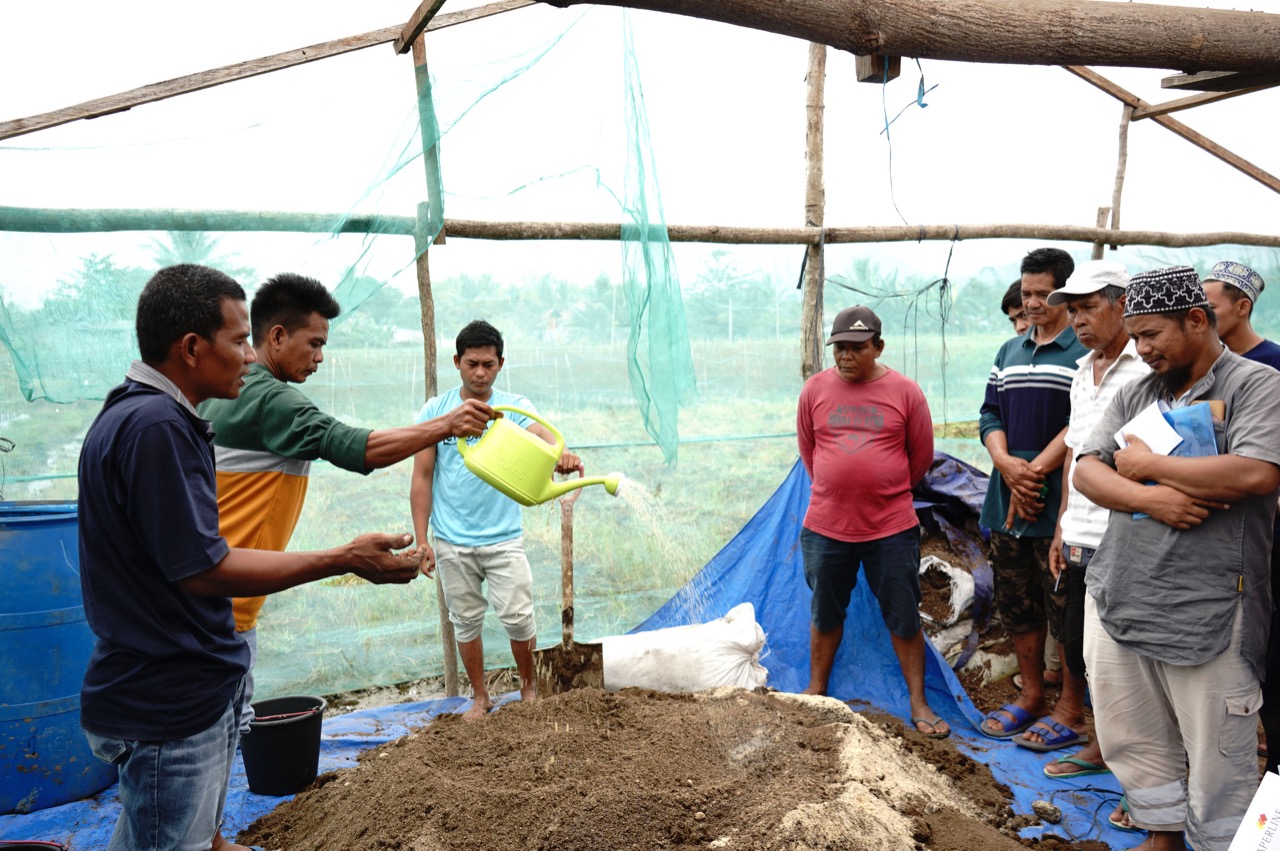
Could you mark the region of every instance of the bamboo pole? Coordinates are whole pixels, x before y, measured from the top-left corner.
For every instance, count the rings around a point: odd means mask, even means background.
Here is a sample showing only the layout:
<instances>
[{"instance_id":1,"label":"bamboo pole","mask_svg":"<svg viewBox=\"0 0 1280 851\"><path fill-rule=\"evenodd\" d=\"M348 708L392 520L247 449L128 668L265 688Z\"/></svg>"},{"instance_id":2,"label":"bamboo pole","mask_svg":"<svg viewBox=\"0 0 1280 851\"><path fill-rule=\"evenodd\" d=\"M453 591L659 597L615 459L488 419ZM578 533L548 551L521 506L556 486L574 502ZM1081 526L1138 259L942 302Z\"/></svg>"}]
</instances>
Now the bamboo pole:
<instances>
[{"instance_id":1,"label":"bamboo pole","mask_svg":"<svg viewBox=\"0 0 1280 851\"><path fill-rule=\"evenodd\" d=\"M415 267L419 293L424 352L424 384L426 400L437 394L437 358L434 304L429 267L429 245L424 240L422 245L415 241ZM445 603L441 576L438 569L435 574L435 585L441 645L445 695L453 698L459 694L458 664L455 632ZM428 137L426 116L420 113L420 131L422 139L427 190L431 199L438 199L441 188L438 183L438 148L436 139ZM424 35L420 32L412 42L415 83L420 111L428 92L427 87L429 83ZM430 206L428 201L418 206L419 233L427 233Z\"/></svg>"},{"instance_id":2,"label":"bamboo pole","mask_svg":"<svg viewBox=\"0 0 1280 851\"><path fill-rule=\"evenodd\" d=\"M742 227L712 225L668 225L669 241L714 244L841 244L998 239L1047 240L1090 243L1100 241L1131 245L1186 247L1226 244L1280 247L1280 235L1232 231L1181 233L1159 231L1118 231L1070 225L999 223L816 228ZM126 231L161 231L357 233L414 236L416 218L404 216L343 218L338 214L249 211L212 211L21 208L0 206L0 232L76 233ZM624 226L615 222L519 222L446 219L444 230L455 238L502 240L619 240Z\"/></svg>"},{"instance_id":3,"label":"bamboo pole","mask_svg":"<svg viewBox=\"0 0 1280 851\"><path fill-rule=\"evenodd\" d=\"M1127 147L1129 128L1132 121L1134 110L1132 106L1125 104L1122 110L1122 120L1119 130L1117 167L1112 198L1110 224L1111 229L1118 230L1120 226L1121 206L1121 200L1127 165ZM1112 243L1111 250L1117 250L1117 245Z\"/></svg>"},{"instance_id":4,"label":"bamboo pole","mask_svg":"<svg viewBox=\"0 0 1280 851\"><path fill-rule=\"evenodd\" d=\"M825 202L823 146L826 45L814 42L809 47L806 105L806 168L805 222L808 229L822 229L824 222ZM807 246L802 284L803 290L801 328L801 373L805 380L823 368L822 328L823 324L824 262L824 245L811 243Z\"/></svg>"},{"instance_id":5,"label":"bamboo pole","mask_svg":"<svg viewBox=\"0 0 1280 851\"><path fill-rule=\"evenodd\" d=\"M711 225L667 225L667 237L673 242L776 245L852 244L995 239L1011 239L1155 246L1179 248L1229 244L1280 248L1280 235L1232 231L1183 233L1045 224L997 223L814 228L796 227L742 227ZM344 220L340 214L251 211L216 211L26 208L0 206L0 232L73 233L127 231L295 232L304 233L366 233L413 237L417 220L410 216L359 216ZM617 222L529 222L485 221L445 218L444 231L452 238L500 240L574 240L619 241L624 226ZM653 225L655 235L661 233L661 225Z\"/></svg>"}]
</instances>

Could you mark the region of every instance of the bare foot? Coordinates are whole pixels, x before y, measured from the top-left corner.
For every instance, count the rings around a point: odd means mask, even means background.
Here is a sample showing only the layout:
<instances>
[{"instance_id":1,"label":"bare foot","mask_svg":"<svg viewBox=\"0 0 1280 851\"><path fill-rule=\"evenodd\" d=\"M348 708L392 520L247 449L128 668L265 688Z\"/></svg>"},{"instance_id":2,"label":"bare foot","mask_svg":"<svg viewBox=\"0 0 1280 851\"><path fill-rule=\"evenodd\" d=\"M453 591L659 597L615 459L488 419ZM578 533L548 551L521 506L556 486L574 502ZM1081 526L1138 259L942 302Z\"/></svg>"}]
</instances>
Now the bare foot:
<instances>
[{"instance_id":1,"label":"bare foot","mask_svg":"<svg viewBox=\"0 0 1280 851\"><path fill-rule=\"evenodd\" d=\"M528 702L535 701L537 698L536 687L532 684L527 685L522 685L520 689L520 698L522 702Z\"/></svg>"},{"instance_id":2,"label":"bare foot","mask_svg":"<svg viewBox=\"0 0 1280 851\"><path fill-rule=\"evenodd\" d=\"M232 843L219 834L215 839L211 851L250 851L250 847Z\"/></svg>"},{"instance_id":3,"label":"bare foot","mask_svg":"<svg viewBox=\"0 0 1280 851\"><path fill-rule=\"evenodd\" d=\"M487 695L482 698L477 698L473 699L472 705L462 716L463 720L467 722L473 722L482 719L492 710L493 706L492 702Z\"/></svg>"},{"instance_id":4,"label":"bare foot","mask_svg":"<svg viewBox=\"0 0 1280 851\"><path fill-rule=\"evenodd\" d=\"M800 693L806 695L825 696L825 690L814 686L810 686Z\"/></svg>"}]
</instances>

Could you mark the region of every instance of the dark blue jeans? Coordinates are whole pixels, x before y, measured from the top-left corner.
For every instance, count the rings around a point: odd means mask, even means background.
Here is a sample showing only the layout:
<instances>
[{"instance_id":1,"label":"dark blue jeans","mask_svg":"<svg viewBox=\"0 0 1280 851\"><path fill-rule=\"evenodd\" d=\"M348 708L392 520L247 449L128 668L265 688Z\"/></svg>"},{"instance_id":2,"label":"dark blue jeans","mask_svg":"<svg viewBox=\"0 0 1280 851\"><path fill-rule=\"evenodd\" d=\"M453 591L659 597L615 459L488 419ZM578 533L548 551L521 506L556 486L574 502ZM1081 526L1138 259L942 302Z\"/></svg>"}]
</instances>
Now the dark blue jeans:
<instances>
[{"instance_id":1,"label":"dark blue jeans","mask_svg":"<svg viewBox=\"0 0 1280 851\"><path fill-rule=\"evenodd\" d=\"M209 851L220 829L231 770L238 738L238 706L240 698L239 690L222 715L210 728L183 739L164 741L125 741L85 732L95 756L119 767L119 796L123 808L106 851L132 851L138 849L173 851Z\"/></svg>"}]
</instances>

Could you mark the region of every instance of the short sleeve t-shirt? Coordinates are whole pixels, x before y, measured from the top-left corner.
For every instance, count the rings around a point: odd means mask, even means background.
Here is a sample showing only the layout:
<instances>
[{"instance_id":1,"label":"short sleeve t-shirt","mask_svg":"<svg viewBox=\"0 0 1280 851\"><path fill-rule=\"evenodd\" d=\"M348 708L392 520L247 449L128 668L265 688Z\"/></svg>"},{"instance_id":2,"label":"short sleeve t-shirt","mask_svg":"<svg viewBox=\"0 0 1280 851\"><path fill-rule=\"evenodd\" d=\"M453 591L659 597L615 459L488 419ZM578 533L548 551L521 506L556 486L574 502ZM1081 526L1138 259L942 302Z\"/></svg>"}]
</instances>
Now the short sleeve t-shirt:
<instances>
[{"instance_id":1,"label":"short sleeve t-shirt","mask_svg":"<svg viewBox=\"0 0 1280 851\"><path fill-rule=\"evenodd\" d=\"M86 618L97 639L85 676L81 699L81 724L95 734L129 740L162 741L183 738L205 730L225 711L248 667L248 646L234 633L230 598L189 596L177 582L215 567L230 551L219 531L213 451L207 423L159 389L132 380L112 389L84 441L79 464L79 532L82 588Z\"/></svg>"},{"instance_id":2,"label":"short sleeve t-shirt","mask_svg":"<svg viewBox=\"0 0 1280 851\"><path fill-rule=\"evenodd\" d=\"M516 538L522 534L522 516L519 504L474 475L465 465L457 446L457 437L451 436L437 444L432 490L431 529L437 538L458 546L487 546ZM429 400L419 412L416 422L422 422L446 414L463 403L458 386ZM523 396L494 389L487 403L492 406L511 406L537 414L530 400ZM527 427L532 419L505 411L504 416L520 427ZM467 438L468 445L474 445L480 437Z\"/></svg>"}]
</instances>

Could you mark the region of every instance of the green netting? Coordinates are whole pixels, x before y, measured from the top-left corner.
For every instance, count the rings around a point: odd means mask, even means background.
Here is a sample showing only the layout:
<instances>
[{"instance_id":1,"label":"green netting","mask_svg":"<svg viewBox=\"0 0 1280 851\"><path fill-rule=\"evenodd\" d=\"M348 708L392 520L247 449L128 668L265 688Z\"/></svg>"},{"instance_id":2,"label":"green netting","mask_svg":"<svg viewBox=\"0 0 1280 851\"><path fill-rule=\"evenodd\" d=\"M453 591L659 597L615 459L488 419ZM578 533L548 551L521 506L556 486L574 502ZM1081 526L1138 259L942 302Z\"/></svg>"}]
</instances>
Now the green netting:
<instances>
[{"instance_id":1,"label":"green netting","mask_svg":"<svg viewBox=\"0 0 1280 851\"><path fill-rule=\"evenodd\" d=\"M624 52L625 106L629 118L628 151L622 236L624 285L630 316L628 347L628 374L648 434L658 443L669 462L676 462L678 449L678 406L686 399L693 385L693 369L681 292L663 214L641 82L635 56L630 17L626 17Z\"/></svg>"},{"instance_id":2,"label":"green netting","mask_svg":"<svg viewBox=\"0 0 1280 851\"><path fill-rule=\"evenodd\" d=\"M623 242L448 240L430 248L441 388L457 383L449 358L456 330L475 317L493 321L508 338L502 387L527 394L581 452L591 473L622 470L652 495L645 512L594 489L576 507L577 628L584 639L628 629L649 614L725 543L766 499L794 461L794 404L800 388L800 245L714 246L668 242L666 222L801 225L805 44L710 24L687 24L600 8L573 14L540 6L428 35L428 76L383 46L0 143L0 343L0 490L8 500L75 498L78 446L102 399L135 355L132 304L152 271L173 262L207 263L234 274L249 289L282 270L314 275L333 287L344 306L319 373L302 387L321 407L352 423L377 428L409 423L424 399L423 345L414 261L444 219L623 222ZM985 466L984 453L960 426L975 419L994 351L1009 333L998 302L1031 242L826 246L825 321L850 303L872 303L884 318L887 363L922 383L936 420L954 424L942 448ZM327 692L439 673L441 666L433 585L386 587L334 580L274 595L261 618L260 693ZM828 222L856 222L864 204L871 225L891 221L880 87L855 88L832 58L828 117L853 113L856 133L829 142ZM319 463L292 548L326 547L365 531L409 528L407 463L362 479ZM951 74L931 71L930 109L905 112L894 126L897 169L922 168L945 155L925 121L956 121ZM553 506L526 510L526 537L536 579L537 616L549 643L558 620L559 523ZM1277 251L1222 246L1195 250L1125 249L1112 255L1136 269L1187 261L1201 270L1226 256L1248 262L1274 284L1280 277ZM1114 158L1114 117L1109 109L1100 136L1107 197ZM1265 335L1280 331L1280 301L1262 297L1255 319ZM699 105L675 122L657 117L663 104L693 92ZM485 633L490 664L508 664L504 633L493 622ZM1054 207L1040 215L1008 198L1010 219L1061 221ZM774 55L788 62L786 76L761 70ZM794 208L754 205L755 197L789 198ZM658 73L677 59L687 64L678 79ZM1080 261L1090 246L1064 245Z\"/></svg>"}]
</instances>

